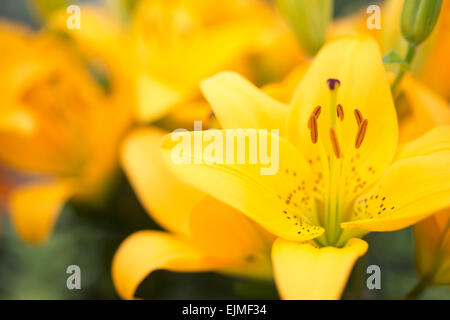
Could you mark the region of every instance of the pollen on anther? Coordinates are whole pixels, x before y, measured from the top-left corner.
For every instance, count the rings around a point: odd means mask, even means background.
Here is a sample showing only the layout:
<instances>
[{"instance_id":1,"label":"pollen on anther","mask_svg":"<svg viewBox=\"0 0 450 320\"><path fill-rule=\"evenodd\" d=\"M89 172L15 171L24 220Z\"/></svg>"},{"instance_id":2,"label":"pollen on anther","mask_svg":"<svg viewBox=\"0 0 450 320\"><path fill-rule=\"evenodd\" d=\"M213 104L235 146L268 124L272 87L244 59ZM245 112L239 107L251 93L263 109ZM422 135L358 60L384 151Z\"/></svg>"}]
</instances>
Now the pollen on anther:
<instances>
[{"instance_id":1,"label":"pollen on anther","mask_svg":"<svg viewBox=\"0 0 450 320\"><path fill-rule=\"evenodd\" d=\"M335 156L337 157L335 158L340 158L341 154L340 149L338 142L336 133L334 129L332 128L330 128L330 136L331 142Z\"/></svg>"},{"instance_id":2,"label":"pollen on anther","mask_svg":"<svg viewBox=\"0 0 450 320\"><path fill-rule=\"evenodd\" d=\"M344 110L341 104L338 104L337 107L337 115L341 122L342 121L344 120Z\"/></svg>"},{"instance_id":3,"label":"pollen on anther","mask_svg":"<svg viewBox=\"0 0 450 320\"><path fill-rule=\"evenodd\" d=\"M355 108L354 113L358 126L360 126L363 120L363 117L361 112L357 109L356 110Z\"/></svg>"},{"instance_id":4,"label":"pollen on anther","mask_svg":"<svg viewBox=\"0 0 450 320\"><path fill-rule=\"evenodd\" d=\"M317 119L313 114L310 119L310 121L311 139L314 144L316 144L318 139L318 138Z\"/></svg>"},{"instance_id":5,"label":"pollen on anther","mask_svg":"<svg viewBox=\"0 0 450 320\"><path fill-rule=\"evenodd\" d=\"M316 118L318 118L321 112L321 106L319 105L314 109L313 114Z\"/></svg>"},{"instance_id":6,"label":"pollen on anther","mask_svg":"<svg viewBox=\"0 0 450 320\"><path fill-rule=\"evenodd\" d=\"M358 149L361 145L363 141L367 130L368 121L366 118L361 124L359 127L355 142L355 147Z\"/></svg>"}]
</instances>

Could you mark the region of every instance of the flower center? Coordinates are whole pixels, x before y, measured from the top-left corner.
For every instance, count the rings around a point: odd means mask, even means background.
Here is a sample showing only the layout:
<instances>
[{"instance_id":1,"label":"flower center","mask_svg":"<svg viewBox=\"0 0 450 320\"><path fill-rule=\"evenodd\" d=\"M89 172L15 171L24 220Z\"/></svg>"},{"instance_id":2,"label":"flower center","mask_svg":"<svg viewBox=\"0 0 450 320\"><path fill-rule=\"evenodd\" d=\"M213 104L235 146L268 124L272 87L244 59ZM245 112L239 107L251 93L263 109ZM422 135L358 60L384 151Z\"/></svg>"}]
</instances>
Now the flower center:
<instances>
[{"instance_id":1,"label":"flower center","mask_svg":"<svg viewBox=\"0 0 450 320\"><path fill-rule=\"evenodd\" d=\"M326 232L323 241L329 244L334 244L338 241L341 231L340 227L342 206L343 192L346 188L341 187L341 182L345 180L343 174L343 161L345 154L342 149L340 142L342 127L344 120L344 108L338 101L338 92L341 85L341 81L337 79L328 79L327 84L330 91L329 106L330 117L329 130L329 140L331 147L331 152L326 152L324 145L319 139L319 125L318 121L322 110L322 106L317 106L312 112L308 121L308 127L310 131L311 140L313 144L317 144L322 151L321 153L324 160L328 161L329 177L328 186L325 192L325 204L324 209L325 213L323 222ZM366 134L368 123L368 119L364 118L360 110L355 109L354 113L358 128L355 134L354 148L359 149L363 142ZM330 153L335 156L327 156Z\"/></svg>"}]
</instances>

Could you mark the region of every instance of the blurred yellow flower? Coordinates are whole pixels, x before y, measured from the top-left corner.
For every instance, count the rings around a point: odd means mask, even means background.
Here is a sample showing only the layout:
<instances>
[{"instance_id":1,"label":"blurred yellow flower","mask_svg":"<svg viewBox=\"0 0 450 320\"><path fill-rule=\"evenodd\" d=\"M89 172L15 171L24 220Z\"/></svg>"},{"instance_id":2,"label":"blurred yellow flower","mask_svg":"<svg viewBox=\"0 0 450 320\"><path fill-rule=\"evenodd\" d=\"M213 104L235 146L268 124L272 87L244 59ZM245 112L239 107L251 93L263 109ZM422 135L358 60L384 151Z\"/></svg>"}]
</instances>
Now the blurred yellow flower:
<instances>
[{"instance_id":1,"label":"blurred yellow flower","mask_svg":"<svg viewBox=\"0 0 450 320\"><path fill-rule=\"evenodd\" d=\"M437 213L431 217L419 223L414 227L414 231L416 247L416 255L417 269L426 282L434 284L446 285L450 285L450 210L448 208Z\"/></svg>"},{"instance_id":2,"label":"blurred yellow flower","mask_svg":"<svg viewBox=\"0 0 450 320\"><path fill-rule=\"evenodd\" d=\"M13 168L36 176L31 182L16 188L11 193L9 207L13 221L18 232L27 242L36 243L45 241L62 207L67 200L74 197L86 200L97 199L117 165L116 149L119 139L130 120L129 110L132 106L128 99L129 93L123 84L127 82L126 78L116 81L120 78L118 74L120 63L108 59L113 55L103 55L99 52L90 51L90 55L83 55L81 43L69 37L62 38L53 32L39 33L35 34L3 24L0 36L0 44L3 54L0 62L2 71L0 94L2 106L19 110L24 110L31 115L34 125L33 132L26 134L0 131L0 161ZM103 40L101 30L90 30L86 22L79 33L90 33ZM99 80L99 70L105 71L109 82L108 86L101 86ZM85 12L85 23L89 15Z\"/></svg>"},{"instance_id":3,"label":"blurred yellow flower","mask_svg":"<svg viewBox=\"0 0 450 320\"><path fill-rule=\"evenodd\" d=\"M358 238L371 231L392 231L407 227L425 218L435 211L450 205L448 194L450 190L449 151L450 127L440 127L404 147L392 164L397 147L398 133L397 118L388 80L377 44L370 37L344 37L325 46L319 53L299 84L290 106L277 102L235 73L222 73L202 82L201 87L223 128L281 129L281 137L258 130L258 135L279 142L279 171L273 175L260 175L263 165L218 163L205 152L194 155L181 151L181 156L187 159L202 157L197 164L173 163L171 153L177 146L168 134L163 140L162 146L168 167L183 181L242 212L279 238L273 243L272 256L275 279L282 297L286 299L339 299L355 260L367 251L367 243ZM239 130L231 130L239 138L246 134ZM249 154L249 145L245 144L246 154ZM203 140L203 150L209 145ZM225 130L219 131L225 137Z\"/></svg>"},{"instance_id":4,"label":"blurred yellow flower","mask_svg":"<svg viewBox=\"0 0 450 320\"><path fill-rule=\"evenodd\" d=\"M450 66L448 57L450 53L450 1L443 1L439 18L435 28L430 37L421 45L415 58L411 71L416 77L448 101L450 100ZM351 16L337 21L331 31L331 37L348 34L354 32L369 33L377 39L381 47L382 53L385 54L392 50L396 50L400 55L404 55L407 49L407 42L402 38L400 24L403 4L403 0L387 0L382 8L381 29L377 29L369 30L366 25L366 21L369 15L364 11L359 12Z\"/></svg>"},{"instance_id":5,"label":"blurred yellow flower","mask_svg":"<svg viewBox=\"0 0 450 320\"><path fill-rule=\"evenodd\" d=\"M169 232L164 232L151 230L134 233L123 242L116 253L112 265L112 276L117 291L122 298L132 299L140 282L153 271L160 269L183 272L217 271L244 276L271 278L270 259L270 245L273 238L233 208L179 181L165 166L159 147L161 139L167 132L156 128L136 130L125 139L121 152L122 164L126 173L140 200L152 218Z\"/></svg>"},{"instance_id":6,"label":"blurred yellow flower","mask_svg":"<svg viewBox=\"0 0 450 320\"><path fill-rule=\"evenodd\" d=\"M280 24L270 7L261 0L236 0L216 2L207 0L145 1L140 2L133 15L130 30L131 46L135 51L135 58L129 60L134 64L137 98L137 117L142 121L151 121L161 118L176 106L200 98L198 84L200 80L225 68L233 68L252 74L255 63L259 73L272 72L278 68L285 70L298 61L300 56L294 38L285 26ZM272 61L281 62L274 68ZM266 77L266 74L258 74L259 77ZM261 51L265 54L258 55Z\"/></svg>"}]
</instances>

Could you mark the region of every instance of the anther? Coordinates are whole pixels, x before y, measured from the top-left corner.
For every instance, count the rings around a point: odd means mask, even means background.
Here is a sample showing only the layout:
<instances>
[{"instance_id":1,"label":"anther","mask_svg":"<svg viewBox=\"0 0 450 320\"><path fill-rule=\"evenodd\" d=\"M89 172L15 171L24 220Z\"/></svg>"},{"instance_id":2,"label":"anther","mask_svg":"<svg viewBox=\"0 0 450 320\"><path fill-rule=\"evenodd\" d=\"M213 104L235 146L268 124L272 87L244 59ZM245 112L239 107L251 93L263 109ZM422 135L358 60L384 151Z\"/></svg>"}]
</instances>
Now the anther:
<instances>
[{"instance_id":1,"label":"anther","mask_svg":"<svg viewBox=\"0 0 450 320\"><path fill-rule=\"evenodd\" d=\"M340 158L341 156L340 148L338 143L337 136L335 131L331 126L330 131L330 136L331 142L335 156L337 157L335 158Z\"/></svg>"},{"instance_id":2,"label":"anther","mask_svg":"<svg viewBox=\"0 0 450 320\"><path fill-rule=\"evenodd\" d=\"M337 115L341 122L342 121L344 120L344 112L343 108L341 104L338 104L337 107Z\"/></svg>"},{"instance_id":3,"label":"anther","mask_svg":"<svg viewBox=\"0 0 450 320\"><path fill-rule=\"evenodd\" d=\"M314 144L316 144L318 139L317 121L317 118L313 115L312 114L309 121L310 125L311 135L311 139Z\"/></svg>"},{"instance_id":4,"label":"anther","mask_svg":"<svg viewBox=\"0 0 450 320\"><path fill-rule=\"evenodd\" d=\"M313 111L310 118L308 120L308 129L312 130L311 129L311 122L312 117L318 118L321 112L321 107L319 104Z\"/></svg>"},{"instance_id":5,"label":"anther","mask_svg":"<svg viewBox=\"0 0 450 320\"><path fill-rule=\"evenodd\" d=\"M342 84L341 83L338 79L330 78L328 79L327 80L327 84L330 90L336 90L334 89L338 87Z\"/></svg>"},{"instance_id":6,"label":"anther","mask_svg":"<svg viewBox=\"0 0 450 320\"><path fill-rule=\"evenodd\" d=\"M314 109L313 113L316 118L318 118L321 112L321 106L319 105Z\"/></svg>"},{"instance_id":7,"label":"anther","mask_svg":"<svg viewBox=\"0 0 450 320\"><path fill-rule=\"evenodd\" d=\"M355 147L358 149L361 145L364 139L366 133L368 122L368 121L366 118L361 124L358 130L358 131L355 142Z\"/></svg>"},{"instance_id":8,"label":"anther","mask_svg":"<svg viewBox=\"0 0 450 320\"><path fill-rule=\"evenodd\" d=\"M363 117L361 112L357 109L355 109L354 112L355 117L359 128L359 126L360 126L363 120Z\"/></svg>"}]
</instances>

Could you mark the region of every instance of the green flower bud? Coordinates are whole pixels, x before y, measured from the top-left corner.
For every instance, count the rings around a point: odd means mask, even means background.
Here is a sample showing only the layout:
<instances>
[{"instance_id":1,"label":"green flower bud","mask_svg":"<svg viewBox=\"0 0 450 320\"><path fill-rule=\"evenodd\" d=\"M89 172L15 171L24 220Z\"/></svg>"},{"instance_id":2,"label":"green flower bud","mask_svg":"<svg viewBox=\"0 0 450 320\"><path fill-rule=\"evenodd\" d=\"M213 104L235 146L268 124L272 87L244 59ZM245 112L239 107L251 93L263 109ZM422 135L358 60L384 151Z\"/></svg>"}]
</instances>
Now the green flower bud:
<instances>
[{"instance_id":1,"label":"green flower bud","mask_svg":"<svg viewBox=\"0 0 450 320\"><path fill-rule=\"evenodd\" d=\"M433 30L438 19L442 4L442 0L405 0L403 6L401 27L404 38L412 45L416 46L426 40Z\"/></svg>"},{"instance_id":2,"label":"green flower bud","mask_svg":"<svg viewBox=\"0 0 450 320\"><path fill-rule=\"evenodd\" d=\"M325 42L328 26L332 18L333 8L333 0L275 0L280 11L285 18L292 29L300 45L306 52L312 56L315 55Z\"/></svg>"}]
</instances>

